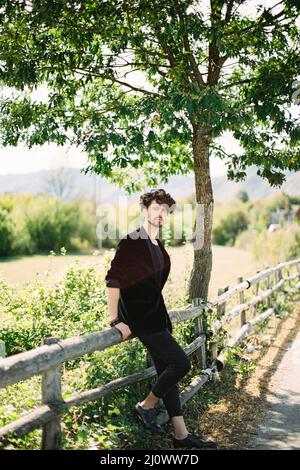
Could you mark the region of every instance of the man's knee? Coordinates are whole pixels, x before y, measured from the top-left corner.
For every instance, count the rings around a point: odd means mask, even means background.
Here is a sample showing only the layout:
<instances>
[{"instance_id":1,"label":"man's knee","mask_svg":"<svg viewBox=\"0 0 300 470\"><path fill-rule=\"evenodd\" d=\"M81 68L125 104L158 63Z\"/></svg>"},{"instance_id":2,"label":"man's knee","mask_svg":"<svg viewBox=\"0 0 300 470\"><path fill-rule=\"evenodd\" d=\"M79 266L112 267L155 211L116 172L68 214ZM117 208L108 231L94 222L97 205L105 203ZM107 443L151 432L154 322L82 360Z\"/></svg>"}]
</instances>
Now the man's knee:
<instances>
[{"instance_id":1,"label":"man's knee","mask_svg":"<svg viewBox=\"0 0 300 470\"><path fill-rule=\"evenodd\" d=\"M191 362L188 356L186 355L187 356L183 356L182 360L178 364L177 370L180 376L184 376L185 375L190 371L191 367Z\"/></svg>"}]
</instances>

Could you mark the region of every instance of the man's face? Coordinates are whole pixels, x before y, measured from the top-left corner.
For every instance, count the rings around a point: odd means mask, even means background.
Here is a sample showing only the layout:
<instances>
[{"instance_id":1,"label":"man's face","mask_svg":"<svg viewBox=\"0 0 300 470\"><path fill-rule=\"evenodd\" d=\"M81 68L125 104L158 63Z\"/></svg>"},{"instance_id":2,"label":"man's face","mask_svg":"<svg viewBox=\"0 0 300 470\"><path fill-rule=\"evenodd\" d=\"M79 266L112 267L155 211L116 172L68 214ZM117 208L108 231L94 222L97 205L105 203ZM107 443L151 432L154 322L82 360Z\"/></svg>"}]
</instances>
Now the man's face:
<instances>
[{"instance_id":1,"label":"man's face","mask_svg":"<svg viewBox=\"0 0 300 470\"><path fill-rule=\"evenodd\" d=\"M167 219L167 217L169 213L169 206L166 204L159 204L155 201L152 201L149 207L143 209L144 214L149 223L158 227L159 227L165 223Z\"/></svg>"}]
</instances>

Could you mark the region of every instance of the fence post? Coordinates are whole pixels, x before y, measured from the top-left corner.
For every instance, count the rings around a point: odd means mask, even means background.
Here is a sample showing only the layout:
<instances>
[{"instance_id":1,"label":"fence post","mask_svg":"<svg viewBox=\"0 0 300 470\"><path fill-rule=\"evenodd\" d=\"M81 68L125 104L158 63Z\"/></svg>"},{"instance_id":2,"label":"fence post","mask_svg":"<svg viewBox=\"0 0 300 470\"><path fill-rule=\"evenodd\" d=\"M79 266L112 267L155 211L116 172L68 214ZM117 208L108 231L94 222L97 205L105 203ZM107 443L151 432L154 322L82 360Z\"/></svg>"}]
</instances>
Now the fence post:
<instances>
[{"instance_id":1,"label":"fence post","mask_svg":"<svg viewBox=\"0 0 300 470\"><path fill-rule=\"evenodd\" d=\"M288 267L285 268L286 272L286 277L288 278L290 275L290 268ZM287 281L288 285L287 287L286 285L286 290L288 286L289 288L291 281L289 280Z\"/></svg>"},{"instance_id":2,"label":"fence post","mask_svg":"<svg viewBox=\"0 0 300 470\"><path fill-rule=\"evenodd\" d=\"M277 276L278 282L280 282L282 278L282 268L279 268L277 272ZM284 283L280 286L280 290L283 290L284 288Z\"/></svg>"},{"instance_id":3,"label":"fence post","mask_svg":"<svg viewBox=\"0 0 300 470\"><path fill-rule=\"evenodd\" d=\"M196 350L196 353L200 370L205 369L206 367L206 342L200 346L201 347ZM202 312L200 316L196 318L195 327L196 333L198 337L201 334L205 334L203 323ZM192 307L196 307L200 306L201 302L201 298L195 298L193 299L192 300Z\"/></svg>"},{"instance_id":4,"label":"fence post","mask_svg":"<svg viewBox=\"0 0 300 470\"><path fill-rule=\"evenodd\" d=\"M268 274L267 277L266 282L266 286L267 290L269 290L271 286L270 274ZM268 296L266 300L267 300L266 303L267 308L270 308L271 306L271 296ZM265 269L269 269L270 267L271 266L266 266Z\"/></svg>"},{"instance_id":5,"label":"fence post","mask_svg":"<svg viewBox=\"0 0 300 470\"><path fill-rule=\"evenodd\" d=\"M6 353L5 341L4 343L4 341L0 341L0 359L5 357Z\"/></svg>"},{"instance_id":6,"label":"fence post","mask_svg":"<svg viewBox=\"0 0 300 470\"><path fill-rule=\"evenodd\" d=\"M240 323L241 327L246 324L246 312L245 310L241 312L240 317ZM243 304L245 300L244 295L244 290L243 290L239 292L239 303L242 304ZM243 276L241 276L237 278L238 284L239 284L243 282Z\"/></svg>"},{"instance_id":7,"label":"fence post","mask_svg":"<svg viewBox=\"0 0 300 470\"><path fill-rule=\"evenodd\" d=\"M42 404L57 405L62 402L61 385L61 365L59 365L46 371L42 375ZM59 415L47 423L42 426L42 450L58 450L61 446L61 419ZM50 345L58 342L60 338L52 337L43 339L43 345Z\"/></svg>"},{"instance_id":8,"label":"fence post","mask_svg":"<svg viewBox=\"0 0 300 470\"><path fill-rule=\"evenodd\" d=\"M255 295L257 296L259 292L260 282L259 280L256 284L255 289ZM260 270L257 270L256 273L259 274L260 272Z\"/></svg>"},{"instance_id":9,"label":"fence post","mask_svg":"<svg viewBox=\"0 0 300 470\"><path fill-rule=\"evenodd\" d=\"M215 364L216 361L218 356L218 346L217 342L211 342L210 351L211 356L212 364Z\"/></svg>"},{"instance_id":10,"label":"fence post","mask_svg":"<svg viewBox=\"0 0 300 470\"><path fill-rule=\"evenodd\" d=\"M219 304L218 304L217 308L218 316L224 316L226 311L226 299L225 301ZM218 288L218 297L222 295L224 293L229 289L229 286L226 286L222 288Z\"/></svg>"},{"instance_id":11,"label":"fence post","mask_svg":"<svg viewBox=\"0 0 300 470\"><path fill-rule=\"evenodd\" d=\"M212 363L213 365L216 361L218 356L218 343L214 341L215 342L211 342L210 347L210 355ZM226 301L223 302L217 305L217 308L218 318L225 315L226 309ZM226 286L222 288L218 288L218 297L220 296L229 289L229 286Z\"/></svg>"}]
</instances>

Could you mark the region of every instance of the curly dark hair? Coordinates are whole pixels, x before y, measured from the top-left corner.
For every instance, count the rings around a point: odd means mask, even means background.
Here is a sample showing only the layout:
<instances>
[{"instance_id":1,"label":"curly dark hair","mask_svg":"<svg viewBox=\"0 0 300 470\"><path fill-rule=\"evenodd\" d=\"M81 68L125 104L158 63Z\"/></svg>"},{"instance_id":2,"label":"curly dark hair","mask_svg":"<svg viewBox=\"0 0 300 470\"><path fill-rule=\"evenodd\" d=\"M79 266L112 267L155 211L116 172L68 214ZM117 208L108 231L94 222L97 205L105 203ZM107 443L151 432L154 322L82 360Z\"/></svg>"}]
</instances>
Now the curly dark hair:
<instances>
[{"instance_id":1,"label":"curly dark hair","mask_svg":"<svg viewBox=\"0 0 300 470\"><path fill-rule=\"evenodd\" d=\"M154 199L158 204L166 204L171 208L172 205L172 209L168 212L172 214L174 212L176 205L176 201L172 198L170 194L168 193L163 189L159 189L155 190L153 188L150 192L146 192L146 193L140 196L140 204L141 208L145 207L148 208Z\"/></svg>"}]
</instances>

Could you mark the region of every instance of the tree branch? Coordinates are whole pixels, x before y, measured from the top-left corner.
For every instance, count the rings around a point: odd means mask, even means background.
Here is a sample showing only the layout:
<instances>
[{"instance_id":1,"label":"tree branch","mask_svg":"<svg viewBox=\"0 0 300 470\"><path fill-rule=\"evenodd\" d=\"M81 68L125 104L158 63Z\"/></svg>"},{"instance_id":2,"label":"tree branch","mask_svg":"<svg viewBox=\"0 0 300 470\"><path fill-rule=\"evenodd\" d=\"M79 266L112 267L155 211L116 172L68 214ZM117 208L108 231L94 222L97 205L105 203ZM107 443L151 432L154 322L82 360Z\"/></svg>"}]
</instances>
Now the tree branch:
<instances>
[{"instance_id":1,"label":"tree branch","mask_svg":"<svg viewBox=\"0 0 300 470\"><path fill-rule=\"evenodd\" d=\"M131 90L139 92L153 96L164 97L164 95L137 87L133 85L118 79L112 76L107 76L104 74L102 74L94 72L84 70L75 68L74 71L86 76L86 75L90 74L97 77L105 79L110 80L114 83L117 83L126 87L130 88Z\"/></svg>"}]
</instances>

